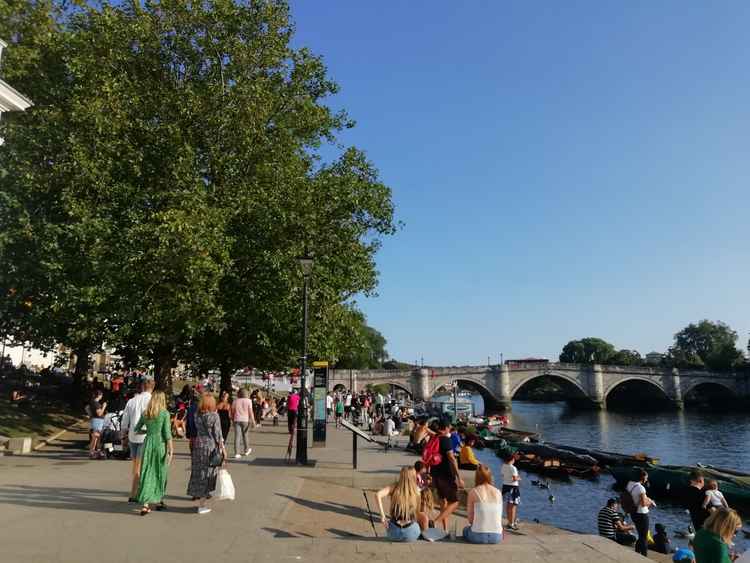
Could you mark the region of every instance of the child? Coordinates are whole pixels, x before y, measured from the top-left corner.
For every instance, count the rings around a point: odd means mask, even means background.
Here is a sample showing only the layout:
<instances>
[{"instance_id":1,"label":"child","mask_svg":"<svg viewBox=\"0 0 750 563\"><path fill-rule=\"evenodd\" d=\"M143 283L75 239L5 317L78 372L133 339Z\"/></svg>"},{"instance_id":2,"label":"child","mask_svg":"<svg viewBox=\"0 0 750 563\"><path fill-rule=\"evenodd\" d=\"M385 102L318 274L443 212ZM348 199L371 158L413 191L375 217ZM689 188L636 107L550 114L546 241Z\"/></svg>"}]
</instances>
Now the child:
<instances>
[{"instance_id":1,"label":"child","mask_svg":"<svg viewBox=\"0 0 750 563\"><path fill-rule=\"evenodd\" d=\"M718 483L716 480L708 480L705 495L702 507L712 512L721 507L729 508L728 504L723 495L719 490Z\"/></svg>"},{"instance_id":2,"label":"child","mask_svg":"<svg viewBox=\"0 0 750 563\"><path fill-rule=\"evenodd\" d=\"M432 482L431 476L425 463L420 460L415 462L414 467L416 474L418 489L420 493L420 512L424 512L430 520L434 503L431 490Z\"/></svg>"},{"instance_id":3,"label":"child","mask_svg":"<svg viewBox=\"0 0 750 563\"><path fill-rule=\"evenodd\" d=\"M518 530L517 508L520 503L520 478L518 470L515 466L515 454L512 453L505 456L501 471L503 480L502 493L506 503L507 528L514 531Z\"/></svg>"},{"instance_id":4,"label":"child","mask_svg":"<svg viewBox=\"0 0 750 563\"><path fill-rule=\"evenodd\" d=\"M671 553L671 543L666 531L664 524L657 523L655 526L654 542L652 548L655 552L666 554Z\"/></svg>"}]
</instances>

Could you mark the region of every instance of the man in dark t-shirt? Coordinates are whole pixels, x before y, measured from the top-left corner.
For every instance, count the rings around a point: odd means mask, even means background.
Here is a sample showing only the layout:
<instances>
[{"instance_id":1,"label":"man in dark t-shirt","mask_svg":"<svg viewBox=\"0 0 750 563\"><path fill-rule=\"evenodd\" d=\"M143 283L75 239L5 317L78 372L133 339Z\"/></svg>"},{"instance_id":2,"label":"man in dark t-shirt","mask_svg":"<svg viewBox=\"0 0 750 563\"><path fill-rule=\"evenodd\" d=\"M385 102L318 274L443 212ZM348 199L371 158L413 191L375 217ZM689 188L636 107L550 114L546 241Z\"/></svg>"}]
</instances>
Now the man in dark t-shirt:
<instances>
[{"instance_id":1,"label":"man in dark t-shirt","mask_svg":"<svg viewBox=\"0 0 750 563\"><path fill-rule=\"evenodd\" d=\"M443 421L438 425L439 447L442 462L431 467L431 473L434 485L438 492L441 499L441 511L434 521L436 527L441 524L444 530L448 531L448 519L458 506L458 487L464 488L464 484L459 473L457 460L453 452L453 447L450 432L450 425Z\"/></svg>"},{"instance_id":2,"label":"man in dark t-shirt","mask_svg":"<svg viewBox=\"0 0 750 563\"><path fill-rule=\"evenodd\" d=\"M683 502L690 513L692 524L696 531L702 528L704 522L711 513L703 507L703 502L705 498L704 485L704 476L699 470L692 470L689 475L689 485L686 489L683 495Z\"/></svg>"}]
</instances>

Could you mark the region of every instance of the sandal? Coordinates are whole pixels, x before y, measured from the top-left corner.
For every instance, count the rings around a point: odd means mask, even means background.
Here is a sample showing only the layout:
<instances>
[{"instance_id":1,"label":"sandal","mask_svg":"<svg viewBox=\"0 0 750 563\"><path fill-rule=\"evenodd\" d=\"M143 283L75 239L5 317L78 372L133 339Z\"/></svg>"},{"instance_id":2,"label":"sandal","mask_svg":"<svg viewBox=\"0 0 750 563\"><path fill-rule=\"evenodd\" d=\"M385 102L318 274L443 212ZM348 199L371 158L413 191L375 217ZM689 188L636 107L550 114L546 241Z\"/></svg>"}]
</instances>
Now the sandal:
<instances>
[{"instance_id":1,"label":"sandal","mask_svg":"<svg viewBox=\"0 0 750 563\"><path fill-rule=\"evenodd\" d=\"M143 507L140 512L140 516L144 516L150 513L151 511L152 510L148 507Z\"/></svg>"}]
</instances>

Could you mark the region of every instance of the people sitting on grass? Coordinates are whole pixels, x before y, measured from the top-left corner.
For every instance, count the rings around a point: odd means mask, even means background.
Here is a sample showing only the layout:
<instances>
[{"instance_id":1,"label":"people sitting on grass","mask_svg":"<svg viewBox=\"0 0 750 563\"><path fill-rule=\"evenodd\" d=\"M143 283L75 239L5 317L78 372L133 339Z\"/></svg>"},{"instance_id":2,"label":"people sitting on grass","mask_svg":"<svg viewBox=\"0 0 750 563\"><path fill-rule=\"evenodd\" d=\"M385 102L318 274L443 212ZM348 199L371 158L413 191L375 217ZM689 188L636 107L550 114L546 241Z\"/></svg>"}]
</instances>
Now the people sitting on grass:
<instances>
[{"instance_id":1,"label":"people sitting on grass","mask_svg":"<svg viewBox=\"0 0 750 563\"><path fill-rule=\"evenodd\" d=\"M609 499L604 507L599 511L597 519L598 532L600 536L613 540L622 545L632 546L635 543L636 539L632 532L635 530L635 526L631 524L625 524L623 515L620 511L620 504L618 499L613 497Z\"/></svg>"},{"instance_id":2,"label":"people sitting on grass","mask_svg":"<svg viewBox=\"0 0 750 563\"><path fill-rule=\"evenodd\" d=\"M466 470L476 470L479 465L479 462L474 454L473 447L476 443L476 437L472 435L468 435L461 449L459 457L459 468Z\"/></svg>"},{"instance_id":3,"label":"people sitting on grass","mask_svg":"<svg viewBox=\"0 0 750 563\"><path fill-rule=\"evenodd\" d=\"M428 528L428 516L420 510L421 506L421 496L417 484L416 470L412 467L402 467L398 481L378 491L376 496L381 517L381 521L387 530L387 537L392 541L400 541L409 542L416 541L424 530ZM390 518L386 517L383 505L383 501L387 496L390 501Z\"/></svg>"},{"instance_id":4,"label":"people sitting on grass","mask_svg":"<svg viewBox=\"0 0 750 563\"><path fill-rule=\"evenodd\" d=\"M491 471L487 466L479 464L475 474L475 486L469 493L467 497L467 517L469 524L463 531L463 537L467 542L479 544L496 544L502 542L502 494L494 485Z\"/></svg>"}]
</instances>

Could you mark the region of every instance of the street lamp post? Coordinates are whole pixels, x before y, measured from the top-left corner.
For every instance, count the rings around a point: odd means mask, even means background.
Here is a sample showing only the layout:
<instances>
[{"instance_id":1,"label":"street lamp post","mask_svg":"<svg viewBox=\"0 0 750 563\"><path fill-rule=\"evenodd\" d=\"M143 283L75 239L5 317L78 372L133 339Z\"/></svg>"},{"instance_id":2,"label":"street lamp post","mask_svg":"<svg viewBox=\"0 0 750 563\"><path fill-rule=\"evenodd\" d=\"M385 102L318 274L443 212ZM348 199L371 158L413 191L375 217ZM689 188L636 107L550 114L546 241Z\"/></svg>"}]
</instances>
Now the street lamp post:
<instances>
[{"instance_id":1,"label":"street lamp post","mask_svg":"<svg viewBox=\"0 0 750 563\"><path fill-rule=\"evenodd\" d=\"M454 408L454 423L457 423L458 419L457 404L457 397L459 385L457 380L454 380L452 384L453 388Z\"/></svg>"},{"instance_id":2,"label":"street lamp post","mask_svg":"<svg viewBox=\"0 0 750 563\"><path fill-rule=\"evenodd\" d=\"M307 423L308 409L307 382L306 377L308 322L308 282L312 271L313 261L313 257L306 252L304 256L299 258L299 262L303 272L303 340L302 345L303 353L301 359L301 378L300 401L298 409L297 426L297 436L296 463L302 465L307 465L308 461L307 455L308 439Z\"/></svg>"}]
</instances>

